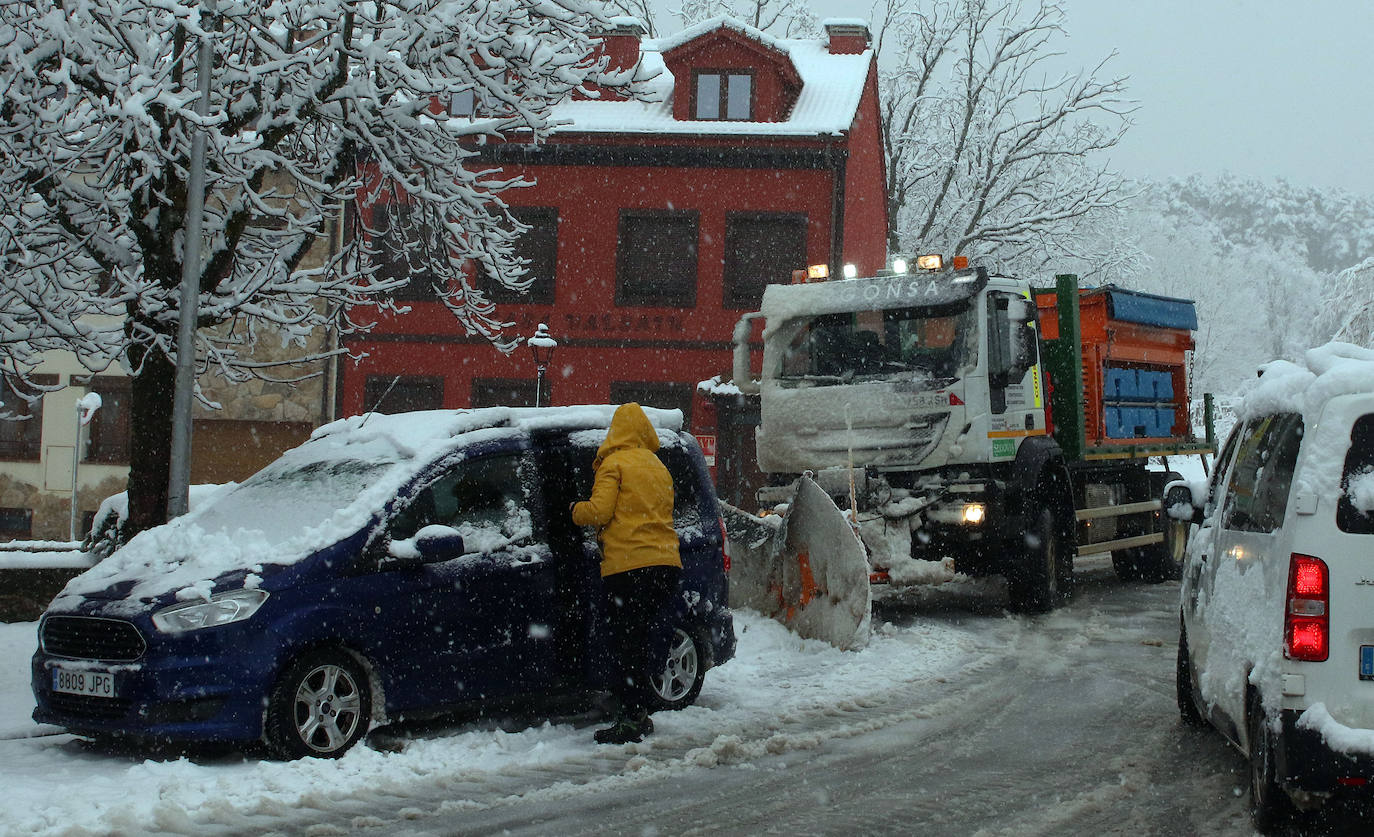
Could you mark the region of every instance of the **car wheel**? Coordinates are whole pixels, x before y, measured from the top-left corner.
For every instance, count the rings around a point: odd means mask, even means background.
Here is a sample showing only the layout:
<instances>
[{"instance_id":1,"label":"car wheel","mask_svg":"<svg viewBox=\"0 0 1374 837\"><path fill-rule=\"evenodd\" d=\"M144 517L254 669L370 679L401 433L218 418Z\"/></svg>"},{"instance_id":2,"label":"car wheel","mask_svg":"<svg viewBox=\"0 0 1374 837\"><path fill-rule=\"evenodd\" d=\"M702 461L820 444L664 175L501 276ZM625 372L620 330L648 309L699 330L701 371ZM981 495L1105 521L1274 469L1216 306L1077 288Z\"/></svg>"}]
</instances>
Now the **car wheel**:
<instances>
[{"instance_id":1,"label":"car wheel","mask_svg":"<svg viewBox=\"0 0 1374 837\"><path fill-rule=\"evenodd\" d=\"M1190 652L1185 631L1180 627L1176 666L1176 698L1181 720L1186 726L1199 727L1204 725L1204 719L1195 700Z\"/></svg>"},{"instance_id":2,"label":"car wheel","mask_svg":"<svg viewBox=\"0 0 1374 837\"><path fill-rule=\"evenodd\" d=\"M704 680L707 656L705 647L699 636L676 626L673 632L663 670L649 678L652 702L659 710L680 710L692 704L700 693Z\"/></svg>"},{"instance_id":3,"label":"car wheel","mask_svg":"<svg viewBox=\"0 0 1374 837\"><path fill-rule=\"evenodd\" d=\"M1070 596L1072 588L1072 558L1059 534L1051 508L1042 508L1026 535L1026 541L1019 565L1011 568L1007 573L1009 606L1014 612L1033 613L1046 611L1060 604Z\"/></svg>"},{"instance_id":4,"label":"car wheel","mask_svg":"<svg viewBox=\"0 0 1374 837\"><path fill-rule=\"evenodd\" d=\"M269 696L264 737L269 750L277 758L294 759L307 756L336 759L353 746L368 731L371 715L371 692L365 672L355 659L343 651L330 649L310 653L294 661L280 677Z\"/></svg>"},{"instance_id":5,"label":"car wheel","mask_svg":"<svg viewBox=\"0 0 1374 837\"><path fill-rule=\"evenodd\" d=\"M1291 800L1281 786L1278 779L1275 748L1276 742L1257 694L1252 693L1248 702L1246 723L1249 742L1250 780L1250 811L1254 827L1262 833L1272 833L1284 825L1291 816L1293 809Z\"/></svg>"}]
</instances>

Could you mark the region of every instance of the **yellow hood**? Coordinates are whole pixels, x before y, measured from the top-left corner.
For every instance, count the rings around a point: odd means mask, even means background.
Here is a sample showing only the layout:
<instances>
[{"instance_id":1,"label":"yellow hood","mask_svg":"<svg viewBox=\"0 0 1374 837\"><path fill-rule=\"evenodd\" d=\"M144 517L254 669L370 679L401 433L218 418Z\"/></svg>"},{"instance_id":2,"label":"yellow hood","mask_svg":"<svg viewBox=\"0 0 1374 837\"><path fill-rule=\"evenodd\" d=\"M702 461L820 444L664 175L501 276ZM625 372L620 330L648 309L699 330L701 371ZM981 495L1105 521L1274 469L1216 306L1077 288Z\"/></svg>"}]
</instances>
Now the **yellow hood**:
<instances>
[{"instance_id":1,"label":"yellow hood","mask_svg":"<svg viewBox=\"0 0 1374 837\"><path fill-rule=\"evenodd\" d=\"M617 450L633 448L644 448L651 452L657 451L660 445L656 431L638 403L631 402L619 406L614 413L607 437L597 450L597 460L602 460Z\"/></svg>"}]
</instances>

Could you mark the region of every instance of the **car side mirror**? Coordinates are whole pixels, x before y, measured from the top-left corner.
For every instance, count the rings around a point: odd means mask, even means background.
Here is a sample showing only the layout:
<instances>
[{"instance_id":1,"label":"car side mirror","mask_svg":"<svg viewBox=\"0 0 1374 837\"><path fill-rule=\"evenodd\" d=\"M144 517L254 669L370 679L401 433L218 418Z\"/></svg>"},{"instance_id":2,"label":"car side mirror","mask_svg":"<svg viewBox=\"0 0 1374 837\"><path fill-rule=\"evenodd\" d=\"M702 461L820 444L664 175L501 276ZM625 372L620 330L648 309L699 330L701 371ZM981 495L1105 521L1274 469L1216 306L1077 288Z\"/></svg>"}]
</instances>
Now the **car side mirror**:
<instances>
[{"instance_id":1,"label":"car side mirror","mask_svg":"<svg viewBox=\"0 0 1374 837\"><path fill-rule=\"evenodd\" d=\"M1163 505L1166 514L1174 520L1185 521L1200 525L1203 521L1203 507L1196 502L1195 495L1192 487L1189 483L1182 481L1174 481L1167 486L1164 493Z\"/></svg>"},{"instance_id":2,"label":"car side mirror","mask_svg":"<svg viewBox=\"0 0 1374 837\"><path fill-rule=\"evenodd\" d=\"M384 564L389 567L398 568L412 568L427 564L446 561L464 554L464 539L457 529L444 525L432 524L423 527L410 538L388 542Z\"/></svg>"}]
</instances>

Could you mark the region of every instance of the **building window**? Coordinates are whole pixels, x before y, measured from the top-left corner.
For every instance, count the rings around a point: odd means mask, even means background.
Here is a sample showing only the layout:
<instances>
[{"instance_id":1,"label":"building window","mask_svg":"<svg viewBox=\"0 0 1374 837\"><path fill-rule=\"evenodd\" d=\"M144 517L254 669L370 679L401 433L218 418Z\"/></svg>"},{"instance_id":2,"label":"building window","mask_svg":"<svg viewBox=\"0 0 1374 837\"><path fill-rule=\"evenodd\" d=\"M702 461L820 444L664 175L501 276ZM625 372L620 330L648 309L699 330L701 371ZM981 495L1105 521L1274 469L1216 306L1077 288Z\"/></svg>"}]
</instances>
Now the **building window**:
<instances>
[{"instance_id":1,"label":"building window","mask_svg":"<svg viewBox=\"0 0 1374 837\"><path fill-rule=\"evenodd\" d=\"M698 213L694 211L662 210L622 210L620 214L617 250L616 305L691 307L695 306L698 263Z\"/></svg>"},{"instance_id":2,"label":"building window","mask_svg":"<svg viewBox=\"0 0 1374 837\"><path fill-rule=\"evenodd\" d=\"M709 70L696 72L693 94L695 119L703 120L752 121L753 115L752 103L753 81L752 73L716 71Z\"/></svg>"},{"instance_id":3,"label":"building window","mask_svg":"<svg viewBox=\"0 0 1374 837\"><path fill-rule=\"evenodd\" d=\"M476 104L477 98L474 90L464 90L452 94L449 100L448 109L449 116L462 117L473 117L476 112Z\"/></svg>"},{"instance_id":4,"label":"building window","mask_svg":"<svg viewBox=\"0 0 1374 837\"><path fill-rule=\"evenodd\" d=\"M665 409L677 409L683 412L684 428L690 427L692 403L695 387L695 383L675 382L651 382L613 381L610 386L610 402L616 405L635 401L643 406Z\"/></svg>"},{"instance_id":5,"label":"building window","mask_svg":"<svg viewBox=\"0 0 1374 837\"><path fill-rule=\"evenodd\" d=\"M476 408L499 406L528 407L534 405L536 382L533 375L529 378L477 378L472 381L471 392L471 407ZM551 403L550 392L543 392L541 398L542 403L547 404ZM552 386L546 374L545 386L551 390Z\"/></svg>"},{"instance_id":6,"label":"building window","mask_svg":"<svg viewBox=\"0 0 1374 837\"><path fill-rule=\"evenodd\" d=\"M97 393L101 399L101 406L95 413L87 427L88 439L84 461L107 464L126 464L130 463L131 431L132 378L117 376L93 376L87 385L88 391Z\"/></svg>"},{"instance_id":7,"label":"building window","mask_svg":"<svg viewBox=\"0 0 1374 837\"><path fill-rule=\"evenodd\" d=\"M555 295L554 286L557 256L558 210L550 207L510 207L509 212L515 219L529 227L514 243L515 254L526 261L527 273L522 277L533 280L525 293L504 286L492 276L483 274L482 289L489 300L505 303L554 304Z\"/></svg>"},{"instance_id":8,"label":"building window","mask_svg":"<svg viewBox=\"0 0 1374 837\"><path fill-rule=\"evenodd\" d=\"M26 539L31 538L33 510L25 508L0 508L0 539L12 540L17 539Z\"/></svg>"},{"instance_id":9,"label":"building window","mask_svg":"<svg viewBox=\"0 0 1374 837\"><path fill-rule=\"evenodd\" d=\"M726 227L724 271L724 306L732 308L756 309L760 304L766 284L784 284L790 282L792 270L806 267L806 246L807 216L803 213L759 213L731 212L726 215Z\"/></svg>"},{"instance_id":10,"label":"building window","mask_svg":"<svg viewBox=\"0 0 1374 837\"><path fill-rule=\"evenodd\" d=\"M365 378L364 411L390 414L421 410L441 409L443 405L444 380L441 376L370 375Z\"/></svg>"},{"instance_id":11,"label":"building window","mask_svg":"<svg viewBox=\"0 0 1374 837\"><path fill-rule=\"evenodd\" d=\"M435 301L438 297L428 268L438 247L434 233L411 206L402 202L377 203L373 206L371 231L371 258L379 278L386 280L408 279L408 283L393 290L392 297L399 301Z\"/></svg>"},{"instance_id":12,"label":"building window","mask_svg":"<svg viewBox=\"0 0 1374 837\"><path fill-rule=\"evenodd\" d=\"M55 387L58 381L57 375L30 375L27 383L15 377L5 376L4 385L0 390L0 442L0 459L12 461L37 461L41 460L42 446L43 387Z\"/></svg>"}]
</instances>

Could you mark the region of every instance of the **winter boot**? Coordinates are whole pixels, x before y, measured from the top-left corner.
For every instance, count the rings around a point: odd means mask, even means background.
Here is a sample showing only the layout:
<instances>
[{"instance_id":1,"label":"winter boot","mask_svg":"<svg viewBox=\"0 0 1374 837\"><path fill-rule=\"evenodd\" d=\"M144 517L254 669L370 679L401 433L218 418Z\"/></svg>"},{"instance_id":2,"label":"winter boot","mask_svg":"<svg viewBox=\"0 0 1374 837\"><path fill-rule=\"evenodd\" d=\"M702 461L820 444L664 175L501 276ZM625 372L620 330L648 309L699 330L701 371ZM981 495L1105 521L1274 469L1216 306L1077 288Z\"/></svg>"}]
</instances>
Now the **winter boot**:
<instances>
[{"instance_id":1,"label":"winter boot","mask_svg":"<svg viewBox=\"0 0 1374 837\"><path fill-rule=\"evenodd\" d=\"M603 744L622 744L641 741L643 737L643 732L639 724L627 716L622 715L616 719L612 726L598 730L594 734L595 742Z\"/></svg>"},{"instance_id":2,"label":"winter boot","mask_svg":"<svg viewBox=\"0 0 1374 837\"><path fill-rule=\"evenodd\" d=\"M646 711L642 709L625 714L621 714L610 727L596 731L594 737L597 743L621 744L642 741L643 737L653 732L653 723Z\"/></svg>"}]
</instances>

